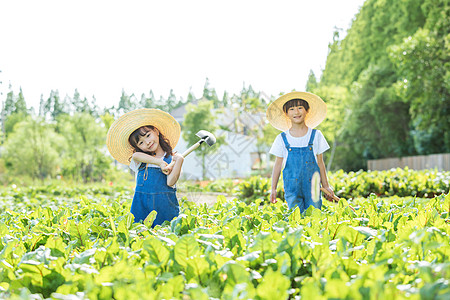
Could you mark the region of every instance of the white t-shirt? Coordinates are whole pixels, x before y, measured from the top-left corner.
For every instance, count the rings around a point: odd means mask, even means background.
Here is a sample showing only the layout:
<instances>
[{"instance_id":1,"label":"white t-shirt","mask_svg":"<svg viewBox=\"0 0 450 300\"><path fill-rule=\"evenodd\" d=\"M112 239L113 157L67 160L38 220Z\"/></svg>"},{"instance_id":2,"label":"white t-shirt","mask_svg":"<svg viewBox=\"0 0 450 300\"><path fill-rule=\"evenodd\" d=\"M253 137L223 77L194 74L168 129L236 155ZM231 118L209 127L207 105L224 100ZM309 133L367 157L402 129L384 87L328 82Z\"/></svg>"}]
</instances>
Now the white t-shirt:
<instances>
[{"instance_id":1,"label":"white t-shirt","mask_svg":"<svg viewBox=\"0 0 450 300\"><path fill-rule=\"evenodd\" d=\"M142 163L142 162L137 161L132 158L130 162L129 167L133 172L134 170L135 176L135 180L137 180L137 176L139 171L139 168ZM148 163L147 166L147 167L156 168L161 168L159 167L161 166ZM176 188L176 184L173 186L171 187ZM162 158L164 158L166 154L165 152L164 155Z\"/></svg>"},{"instance_id":2,"label":"white t-shirt","mask_svg":"<svg viewBox=\"0 0 450 300\"><path fill-rule=\"evenodd\" d=\"M137 161L132 158L130 162L129 167L135 174L136 178L138 173L140 165L143 163L138 161ZM161 166L148 163L147 166L148 167L157 168L161 168L159 167ZM163 154L165 155L161 158L163 159L165 157L166 153Z\"/></svg>"},{"instance_id":3,"label":"white t-shirt","mask_svg":"<svg viewBox=\"0 0 450 300\"><path fill-rule=\"evenodd\" d=\"M269 152L269 153L274 155L278 157L282 157L283 161L282 170L284 168L289 152L286 148L282 137L280 133L276 138ZM313 150L314 156L317 163L317 155L321 154L330 148L325 138L320 130L316 130L315 136L313 142ZM289 130L285 131L286 136L287 140L291 147L304 147L308 146L312 131L312 129L308 127L308 131L305 136L299 137L293 137L289 132Z\"/></svg>"},{"instance_id":4,"label":"white t-shirt","mask_svg":"<svg viewBox=\"0 0 450 300\"><path fill-rule=\"evenodd\" d=\"M143 163L138 161L137 161L132 158L129 165L129 168L137 174L140 166ZM161 168L159 167L161 166L155 165L149 163L148 162L147 167L157 168Z\"/></svg>"}]
</instances>

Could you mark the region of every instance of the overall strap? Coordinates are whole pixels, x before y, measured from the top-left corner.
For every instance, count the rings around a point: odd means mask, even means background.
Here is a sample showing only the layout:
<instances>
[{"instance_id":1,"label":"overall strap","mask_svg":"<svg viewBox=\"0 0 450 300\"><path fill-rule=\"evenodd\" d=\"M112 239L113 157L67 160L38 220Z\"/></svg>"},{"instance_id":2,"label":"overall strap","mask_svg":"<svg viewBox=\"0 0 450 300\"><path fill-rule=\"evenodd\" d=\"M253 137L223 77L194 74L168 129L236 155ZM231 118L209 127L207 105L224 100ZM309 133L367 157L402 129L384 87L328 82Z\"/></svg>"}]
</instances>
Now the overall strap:
<instances>
[{"instance_id":1,"label":"overall strap","mask_svg":"<svg viewBox=\"0 0 450 300\"><path fill-rule=\"evenodd\" d=\"M290 145L287 140L285 132L282 132L281 135L284 142L285 146L288 151L290 151Z\"/></svg>"},{"instance_id":2,"label":"overall strap","mask_svg":"<svg viewBox=\"0 0 450 300\"><path fill-rule=\"evenodd\" d=\"M164 155L163 159L166 163L170 164L172 160L172 155L170 155L166 158Z\"/></svg>"},{"instance_id":3,"label":"overall strap","mask_svg":"<svg viewBox=\"0 0 450 300\"><path fill-rule=\"evenodd\" d=\"M312 146L313 144L314 139L316 131L316 129L313 129L311 135L308 145L308 146Z\"/></svg>"}]
</instances>

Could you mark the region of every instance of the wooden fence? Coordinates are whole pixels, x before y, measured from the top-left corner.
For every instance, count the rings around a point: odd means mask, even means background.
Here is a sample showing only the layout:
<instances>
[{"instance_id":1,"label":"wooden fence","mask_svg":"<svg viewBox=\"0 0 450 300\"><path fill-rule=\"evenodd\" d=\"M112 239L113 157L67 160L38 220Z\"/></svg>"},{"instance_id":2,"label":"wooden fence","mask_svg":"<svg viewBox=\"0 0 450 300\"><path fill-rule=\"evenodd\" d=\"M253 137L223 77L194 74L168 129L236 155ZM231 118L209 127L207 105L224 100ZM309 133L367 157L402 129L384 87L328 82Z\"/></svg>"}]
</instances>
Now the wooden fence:
<instances>
[{"instance_id":1,"label":"wooden fence","mask_svg":"<svg viewBox=\"0 0 450 300\"><path fill-rule=\"evenodd\" d=\"M368 160L368 170L387 170L398 167L402 168L407 167L410 169L418 170L429 169L433 169L435 168L441 171L450 171L450 153L446 153L444 154L435 154L429 155L415 156L396 158L388 158L384 159Z\"/></svg>"}]
</instances>

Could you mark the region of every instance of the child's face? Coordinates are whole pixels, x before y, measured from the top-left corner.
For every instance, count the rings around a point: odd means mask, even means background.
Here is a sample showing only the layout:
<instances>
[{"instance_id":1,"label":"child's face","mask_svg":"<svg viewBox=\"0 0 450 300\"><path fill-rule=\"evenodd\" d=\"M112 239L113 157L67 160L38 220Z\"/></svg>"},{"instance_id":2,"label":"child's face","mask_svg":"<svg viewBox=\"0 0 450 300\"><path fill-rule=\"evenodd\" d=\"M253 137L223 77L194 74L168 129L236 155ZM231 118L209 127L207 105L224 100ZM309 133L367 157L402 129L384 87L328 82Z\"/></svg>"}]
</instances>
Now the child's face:
<instances>
[{"instance_id":1,"label":"child's face","mask_svg":"<svg viewBox=\"0 0 450 300\"><path fill-rule=\"evenodd\" d=\"M306 109L302 106L294 106L289 108L286 114L293 124L300 124L304 122L306 117L307 113Z\"/></svg>"},{"instance_id":2,"label":"child's face","mask_svg":"<svg viewBox=\"0 0 450 300\"><path fill-rule=\"evenodd\" d=\"M137 147L141 150L145 152L156 152L156 151L159 146L159 132L155 129L149 131L143 136L139 136L139 139L137 143Z\"/></svg>"}]
</instances>

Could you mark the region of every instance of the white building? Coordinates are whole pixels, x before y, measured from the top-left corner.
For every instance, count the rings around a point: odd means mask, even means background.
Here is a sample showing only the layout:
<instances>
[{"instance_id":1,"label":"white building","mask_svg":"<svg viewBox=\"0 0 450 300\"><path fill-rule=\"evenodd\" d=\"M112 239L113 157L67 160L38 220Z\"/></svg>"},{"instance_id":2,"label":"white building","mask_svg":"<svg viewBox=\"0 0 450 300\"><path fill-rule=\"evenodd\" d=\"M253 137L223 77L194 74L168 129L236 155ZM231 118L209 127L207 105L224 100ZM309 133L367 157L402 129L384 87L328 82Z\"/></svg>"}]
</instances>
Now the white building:
<instances>
[{"instance_id":1,"label":"white building","mask_svg":"<svg viewBox=\"0 0 450 300\"><path fill-rule=\"evenodd\" d=\"M220 130L215 133L216 137L221 136L225 136L226 145L222 145L212 154L206 156L205 161L206 168L205 172L206 178L212 179L217 178L227 178L246 177L250 176L252 169L259 166L258 153L256 145L256 137L248 134L253 130L257 130L259 126L262 130L265 120L265 115L261 113L254 113L240 112L236 109L222 108L216 111L216 123L223 128L228 128L229 130ZM183 166L183 179L202 179L202 166L201 157L196 155L194 150L185 160ZM181 125L186 111L186 104L170 112L171 114ZM181 136L175 150L182 152L191 146L186 143ZM209 145L203 144L199 147L209 147ZM216 144L211 147L217 147ZM266 152L261 155L265 156ZM203 129L208 131L208 128Z\"/></svg>"}]
</instances>

